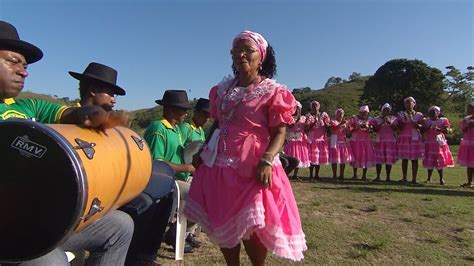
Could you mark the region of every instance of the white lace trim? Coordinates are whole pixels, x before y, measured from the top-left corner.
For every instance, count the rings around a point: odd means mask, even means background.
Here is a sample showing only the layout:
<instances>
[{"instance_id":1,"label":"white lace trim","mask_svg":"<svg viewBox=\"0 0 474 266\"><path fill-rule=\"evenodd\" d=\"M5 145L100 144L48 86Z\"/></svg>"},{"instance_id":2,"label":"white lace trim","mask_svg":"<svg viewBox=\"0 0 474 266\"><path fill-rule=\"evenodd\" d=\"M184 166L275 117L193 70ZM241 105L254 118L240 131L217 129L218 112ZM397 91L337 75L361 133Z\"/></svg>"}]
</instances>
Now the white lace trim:
<instances>
[{"instance_id":1,"label":"white lace trim","mask_svg":"<svg viewBox=\"0 0 474 266\"><path fill-rule=\"evenodd\" d=\"M228 248L235 247L240 241L240 239L249 239L250 235L255 232L259 237L263 244L277 256L295 261L299 261L304 258L303 253L307 248L305 238L303 231L293 235L288 235L284 233L281 227L268 225L265 224L265 210L262 203L258 201L257 206L249 206L241 211L231 218L223 225L213 230L210 230L206 214L200 206L188 198L186 205L186 213L189 219L201 224L203 231L207 232L211 241L221 247ZM232 230L239 233L227 233Z\"/></svg>"}]
</instances>

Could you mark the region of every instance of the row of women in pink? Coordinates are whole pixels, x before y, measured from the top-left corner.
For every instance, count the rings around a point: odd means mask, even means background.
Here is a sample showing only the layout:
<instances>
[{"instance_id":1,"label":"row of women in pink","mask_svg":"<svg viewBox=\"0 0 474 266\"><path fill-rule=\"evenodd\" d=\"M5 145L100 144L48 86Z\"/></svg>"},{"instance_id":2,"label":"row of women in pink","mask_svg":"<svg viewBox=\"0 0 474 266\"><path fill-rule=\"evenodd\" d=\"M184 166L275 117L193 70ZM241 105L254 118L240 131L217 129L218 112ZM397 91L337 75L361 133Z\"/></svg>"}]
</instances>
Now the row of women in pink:
<instances>
[{"instance_id":1,"label":"row of women in pink","mask_svg":"<svg viewBox=\"0 0 474 266\"><path fill-rule=\"evenodd\" d=\"M435 106L430 107L428 111L428 117L424 118L422 114L414 111L415 101L411 96L405 99L406 111L400 113L395 117L390 115L392 107L387 103L381 107L382 115L372 119L368 117L369 110L367 106L362 106L358 116L352 116L350 124L352 130L351 145L355 161L351 164L354 168L354 179L358 178L356 168L364 168L363 179L366 179L366 169L375 165L377 174L375 181L380 180L381 167L385 164L386 168L387 181L390 181L391 167L398 159L402 159L402 182L406 181L407 164L408 160L412 160L413 172L413 182L416 183L416 175L418 159L423 159L423 165L428 171L428 178L426 182L430 182L433 169L437 169L440 176L440 184L444 184L443 173L444 168L454 166L454 161L445 137L451 127L449 121L445 118L440 116L441 111L439 107ZM376 132L376 137L373 145L369 134L372 130ZM399 130L397 138L395 131Z\"/></svg>"},{"instance_id":2,"label":"row of women in pink","mask_svg":"<svg viewBox=\"0 0 474 266\"><path fill-rule=\"evenodd\" d=\"M428 182L430 182L433 169L437 169L440 175L440 183L444 184L442 168L452 167L454 163L445 135L450 128L449 121L445 118L440 118L440 108L435 106L431 107L428 113L428 118L424 118L422 114L413 110L416 103L413 97L407 97L405 101L406 111L400 113L396 116L390 115L392 109L388 102L381 107L382 115L371 119L368 106L361 106L358 115L354 115L348 120L344 120L344 112L341 108L335 111L335 120L330 120L326 113L319 114L319 103L314 100L311 104L312 112L303 119L299 118L301 124L290 129L289 139L297 133L299 140L287 145L286 151L292 156L299 158L309 158L307 162L318 166L315 171L318 179L319 165L332 163L333 178L343 179L345 164L350 163L353 168L353 179L357 179L357 168L363 168L362 180L366 180L367 168L376 166L377 177L375 181L380 180L381 168L385 164L387 181L390 181L390 175L392 166L398 159L402 159L402 170L403 177L401 181L406 182L407 166L408 160L412 160L414 182L416 182L416 174L418 166L418 159L423 158L423 166L428 169ZM329 150L326 138L326 126L330 127ZM376 131L376 139L372 141L370 135L372 131ZM348 133L352 134L349 142L345 139ZM341 165L338 178L337 176L337 164ZM420 131L424 132L425 142L421 134ZM312 171L310 167L310 180L312 177ZM397 139L396 130L400 130ZM305 164L300 164L300 167L305 167ZM315 117L319 118L317 124ZM299 131L290 132L295 129ZM308 143L304 142L305 138Z\"/></svg>"},{"instance_id":3,"label":"row of women in pink","mask_svg":"<svg viewBox=\"0 0 474 266\"><path fill-rule=\"evenodd\" d=\"M466 187L472 188L473 186L474 161L474 101L467 105L467 116L461 121L460 126L461 130L463 133L463 139L462 139L458 154L458 161L459 165L466 167L467 171L467 182L461 186Z\"/></svg>"},{"instance_id":4,"label":"row of women in pink","mask_svg":"<svg viewBox=\"0 0 474 266\"><path fill-rule=\"evenodd\" d=\"M299 214L291 186L278 157L286 136L286 126L295 123L292 116L296 108L296 101L288 89L271 78L276 74L274 51L261 34L244 30L233 40L231 52L233 64L234 77L225 79L210 91L210 114L215 120L214 130L210 139L201 153L193 159L196 169L187 199L184 212L190 220L199 223L212 241L219 246L228 265L239 265L241 240L253 265L264 265L268 250L279 257L295 261L303 260L303 253L307 248Z\"/></svg>"}]
</instances>

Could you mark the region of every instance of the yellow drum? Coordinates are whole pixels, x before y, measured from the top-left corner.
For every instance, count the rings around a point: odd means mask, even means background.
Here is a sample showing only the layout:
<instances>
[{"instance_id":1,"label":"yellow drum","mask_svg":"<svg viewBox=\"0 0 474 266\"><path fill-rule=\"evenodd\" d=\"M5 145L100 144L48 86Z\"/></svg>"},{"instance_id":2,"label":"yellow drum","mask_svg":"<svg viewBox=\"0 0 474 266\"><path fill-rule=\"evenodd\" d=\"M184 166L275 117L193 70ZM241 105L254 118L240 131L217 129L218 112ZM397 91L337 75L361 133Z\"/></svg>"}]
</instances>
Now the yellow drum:
<instances>
[{"instance_id":1,"label":"yellow drum","mask_svg":"<svg viewBox=\"0 0 474 266\"><path fill-rule=\"evenodd\" d=\"M133 131L124 127L116 127L103 132L71 125L47 125L27 120L9 120L0 122L0 210L2 219L0 219L0 262L11 262L27 260L43 255L60 245L69 235L82 229L110 211L123 205L143 191L149 180L152 169L152 161L149 149L144 140Z\"/></svg>"}]
</instances>

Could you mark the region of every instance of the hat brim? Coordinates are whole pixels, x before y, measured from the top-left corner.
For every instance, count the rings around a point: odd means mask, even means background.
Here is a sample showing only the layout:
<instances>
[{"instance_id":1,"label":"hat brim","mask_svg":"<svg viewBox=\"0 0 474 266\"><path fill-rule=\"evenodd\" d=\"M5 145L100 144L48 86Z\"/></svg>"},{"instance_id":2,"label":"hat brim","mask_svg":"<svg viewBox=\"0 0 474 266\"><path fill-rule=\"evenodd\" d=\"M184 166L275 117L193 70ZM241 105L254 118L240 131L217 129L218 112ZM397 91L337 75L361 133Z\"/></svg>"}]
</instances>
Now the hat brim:
<instances>
[{"instance_id":1,"label":"hat brim","mask_svg":"<svg viewBox=\"0 0 474 266\"><path fill-rule=\"evenodd\" d=\"M210 107L205 107L207 108L196 108L196 110L200 110L208 113L210 112Z\"/></svg>"},{"instance_id":2,"label":"hat brim","mask_svg":"<svg viewBox=\"0 0 474 266\"><path fill-rule=\"evenodd\" d=\"M161 100L157 100L154 102L160 105L167 106L172 106L179 107L184 109L191 110L193 108L191 104L187 103L166 103Z\"/></svg>"},{"instance_id":3,"label":"hat brim","mask_svg":"<svg viewBox=\"0 0 474 266\"><path fill-rule=\"evenodd\" d=\"M81 81L81 80L85 80L98 81L108 85L114 89L114 93L117 95L122 95L120 96L126 95L126 94L125 90L115 84L109 82L104 80L97 76L90 74L84 74L71 71L67 72L74 78Z\"/></svg>"},{"instance_id":4,"label":"hat brim","mask_svg":"<svg viewBox=\"0 0 474 266\"><path fill-rule=\"evenodd\" d=\"M4 39L0 39L0 50L8 50L22 54L24 56L27 63L30 64L34 63L40 60L43 56L43 52L39 48L34 45L24 41L20 40Z\"/></svg>"}]
</instances>

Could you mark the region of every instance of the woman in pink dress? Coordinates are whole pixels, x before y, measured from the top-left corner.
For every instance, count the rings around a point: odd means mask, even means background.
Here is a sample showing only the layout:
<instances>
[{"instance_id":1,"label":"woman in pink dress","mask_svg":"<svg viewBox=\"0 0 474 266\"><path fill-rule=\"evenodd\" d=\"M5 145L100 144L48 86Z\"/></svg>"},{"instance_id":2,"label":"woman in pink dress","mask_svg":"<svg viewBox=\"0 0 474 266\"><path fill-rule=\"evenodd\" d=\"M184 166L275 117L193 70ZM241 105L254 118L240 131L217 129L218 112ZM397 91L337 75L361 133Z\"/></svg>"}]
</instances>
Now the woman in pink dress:
<instances>
[{"instance_id":1,"label":"woman in pink dress","mask_svg":"<svg viewBox=\"0 0 474 266\"><path fill-rule=\"evenodd\" d=\"M225 79L210 90L210 116L215 119L212 135L200 154L194 157L193 163L196 169L186 202L184 212L187 218L200 224L213 243L219 246L228 265L240 265L241 240L253 265L264 265L268 251L280 257L295 261L303 260L303 253L307 248L298 210L289 181L283 169L278 156L285 139L287 125L295 123L292 116L296 108L296 102L290 91L284 86L271 79L275 75L276 67L273 49L259 33L244 31L233 39L231 52L235 77Z\"/></svg>"},{"instance_id":2,"label":"woman in pink dress","mask_svg":"<svg viewBox=\"0 0 474 266\"><path fill-rule=\"evenodd\" d=\"M431 106L428 110L428 118L423 120L422 129L424 135L425 149L423 161L423 166L428 170L428 176L426 183L431 182L431 177L434 169L437 169L440 179L440 184L443 185L445 184L443 177L443 169L447 167L454 167L454 161L445 136L451 128L451 126L447 118L443 117L440 117L441 111L440 107L436 106Z\"/></svg>"},{"instance_id":3,"label":"woman in pink dress","mask_svg":"<svg viewBox=\"0 0 474 266\"><path fill-rule=\"evenodd\" d=\"M421 124L423 120L423 116L420 112L416 112L414 109L416 102L413 97L407 97L404 101L406 111L400 112L395 122L399 129L399 133L397 141L397 157L402 160L402 180L399 182L407 182L408 161L411 160L412 164L412 183L417 184L418 160L423 157L424 150L424 146L419 129L421 128Z\"/></svg>"},{"instance_id":4,"label":"woman in pink dress","mask_svg":"<svg viewBox=\"0 0 474 266\"><path fill-rule=\"evenodd\" d=\"M382 115L371 120L370 124L372 125L373 129L376 133L376 136L374 146L374 160L376 164L376 179L373 181L380 181L380 176L383 164L385 165L386 175L386 183L391 181L390 177L392 166L396 162L397 158L396 151L396 139L394 129L397 127L394 125L395 117L390 115L392 108L387 102L381 108Z\"/></svg>"},{"instance_id":5,"label":"woman in pink dress","mask_svg":"<svg viewBox=\"0 0 474 266\"><path fill-rule=\"evenodd\" d=\"M333 175L333 179L338 179L343 180L344 176L345 164L353 162L353 157L352 153L351 148L346 139L346 135L349 130L347 120L344 119L344 109L338 108L335 112L335 120L331 120L329 124L330 130L331 132L329 144L329 160L331 164ZM340 168L339 177L337 177L337 167L338 163Z\"/></svg>"},{"instance_id":6,"label":"woman in pink dress","mask_svg":"<svg viewBox=\"0 0 474 266\"><path fill-rule=\"evenodd\" d=\"M306 123L306 127L308 131L308 147L310 164L310 181L313 177L313 171L314 169L314 178L319 181L319 176L320 166L329 164L329 156L328 145L327 141L326 130L329 125L330 119L329 115L325 112L320 113L320 105L318 101L312 101L310 105L311 111L307 116Z\"/></svg>"},{"instance_id":7,"label":"woman in pink dress","mask_svg":"<svg viewBox=\"0 0 474 266\"><path fill-rule=\"evenodd\" d=\"M474 101L467 105L467 116L461 121L460 126L461 130L464 134L461 143L458 154L458 162L461 166L465 166L467 169L467 182L462 185L464 187L473 187L473 183L474 163Z\"/></svg>"},{"instance_id":8,"label":"woman in pink dress","mask_svg":"<svg viewBox=\"0 0 474 266\"><path fill-rule=\"evenodd\" d=\"M353 175L352 179L357 181L357 174L358 168L362 168L363 170L362 180L367 181L367 168L375 166L372 141L370 137L371 127L369 123L371 119L369 116L369 107L366 105L360 107L359 114L351 117L349 124L352 134L350 142L354 160L351 164L353 168Z\"/></svg>"},{"instance_id":9,"label":"woman in pink dress","mask_svg":"<svg viewBox=\"0 0 474 266\"><path fill-rule=\"evenodd\" d=\"M299 160L298 166L294 170L293 179L297 179L297 176L299 168L306 168L310 166L310 162L309 158L307 142L307 136L305 131L306 121L306 116L302 116L301 113L302 108L301 103L297 102L297 110L294 116L294 120L297 121L292 125L288 126L288 132L286 136L286 141L284 147L284 153Z\"/></svg>"}]
</instances>

